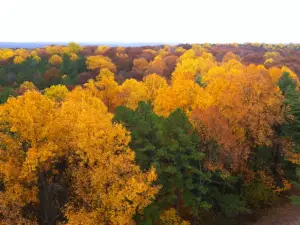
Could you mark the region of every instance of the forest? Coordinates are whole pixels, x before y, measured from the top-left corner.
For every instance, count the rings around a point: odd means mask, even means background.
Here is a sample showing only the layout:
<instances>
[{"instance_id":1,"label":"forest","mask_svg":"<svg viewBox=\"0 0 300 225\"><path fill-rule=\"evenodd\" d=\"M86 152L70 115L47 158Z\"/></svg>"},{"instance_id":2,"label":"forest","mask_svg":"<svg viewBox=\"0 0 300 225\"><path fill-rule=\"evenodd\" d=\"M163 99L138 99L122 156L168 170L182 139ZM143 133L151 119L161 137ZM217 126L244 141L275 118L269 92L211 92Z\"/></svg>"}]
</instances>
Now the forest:
<instances>
[{"instance_id":1,"label":"forest","mask_svg":"<svg viewBox=\"0 0 300 225\"><path fill-rule=\"evenodd\" d=\"M15 225L54 225L58 224L77 225L231 225L246 224L248 218L269 207L300 184L300 60L300 45L294 44L237 43L225 44L189 44L131 47L84 46L71 42L65 46L52 45L36 49L0 49L0 224ZM289 196L291 203L300 204L300 196Z\"/></svg>"}]
</instances>

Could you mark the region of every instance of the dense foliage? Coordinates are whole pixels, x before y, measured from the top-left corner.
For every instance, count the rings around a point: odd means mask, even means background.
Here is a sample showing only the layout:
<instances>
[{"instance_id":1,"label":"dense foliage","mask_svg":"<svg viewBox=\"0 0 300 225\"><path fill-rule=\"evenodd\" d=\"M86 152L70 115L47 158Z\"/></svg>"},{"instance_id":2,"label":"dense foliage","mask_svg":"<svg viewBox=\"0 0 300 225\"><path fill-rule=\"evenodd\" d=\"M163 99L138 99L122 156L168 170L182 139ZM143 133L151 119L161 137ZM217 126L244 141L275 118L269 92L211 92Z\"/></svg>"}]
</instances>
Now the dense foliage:
<instances>
[{"instance_id":1,"label":"dense foliage","mask_svg":"<svg viewBox=\"0 0 300 225\"><path fill-rule=\"evenodd\" d=\"M300 54L299 45L234 44L226 45L190 45L125 48L104 46L83 48L75 43L71 43L67 46L51 46L41 49L4 49L0 50L0 161L0 224L111 224L118 225L137 224L144 225L233 224L237 216L253 212L271 204L300 180L300 84L296 72L300 71L296 60L290 64L292 54ZM299 203L299 197L292 196L292 202Z\"/></svg>"}]
</instances>

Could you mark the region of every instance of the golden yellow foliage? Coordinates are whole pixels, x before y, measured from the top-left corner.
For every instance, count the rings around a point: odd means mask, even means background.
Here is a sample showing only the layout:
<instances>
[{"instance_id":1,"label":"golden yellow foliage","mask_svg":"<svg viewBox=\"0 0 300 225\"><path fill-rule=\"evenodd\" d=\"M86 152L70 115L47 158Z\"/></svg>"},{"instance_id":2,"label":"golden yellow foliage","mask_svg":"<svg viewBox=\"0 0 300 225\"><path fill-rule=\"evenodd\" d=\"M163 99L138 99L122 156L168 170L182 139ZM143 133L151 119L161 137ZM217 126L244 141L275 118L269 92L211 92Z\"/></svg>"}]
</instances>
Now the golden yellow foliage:
<instances>
[{"instance_id":1,"label":"golden yellow foliage","mask_svg":"<svg viewBox=\"0 0 300 225\"><path fill-rule=\"evenodd\" d=\"M160 225L190 225L190 223L189 222L184 220L178 216L175 209L173 208L166 210L160 215L159 222Z\"/></svg>"},{"instance_id":2,"label":"golden yellow foliage","mask_svg":"<svg viewBox=\"0 0 300 225\"><path fill-rule=\"evenodd\" d=\"M180 80L180 81L172 83L172 85L166 88L162 88L157 92L157 96L154 101L154 110L156 114L161 115L166 117L172 112L178 108L182 109L184 112L189 113L192 109L196 102L196 101L200 102L200 98L204 100L200 103L203 105L205 104L206 95L203 89L197 84L191 80Z\"/></svg>"},{"instance_id":3,"label":"golden yellow foliage","mask_svg":"<svg viewBox=\"0 0 300 225\"><path fill-rule=\"evenodd\" d=\"M237 55L231 52L227 52L223 57L222 62L225 63L231 60L241 61L240 57Z\"/></svg>"},{"instance_id":4,"label":"golden yellow foliage","mask_svg":"<svg viewBox=\"0 0 300 225\"><path fill-rule=\"evenodd\" d=\"M155 101L154 100L158 94L158 92L162 89L167 88L167 82L165 78L160 76L156 74L149 74L151 75L147 75L144 79L144 83L147 89L147 95L151 101Z\"/></svg>"},{"instance_id":5,"label":"golden yellow foliage","mask_svg":"<svg viewBox=\"0 0 300 225\"><path fill-rule=\"evenodd\" d=\"M78 55L74 53L71 53L70 56L71 61L74 61L78 60Z\"/></svg>"},{"instance_id":6,"label":"golden yellow foliage","mask_svg":"<svg viewBox=\"0 0 300 225\"><path fill-rule=\"evenodd\" d=\"M213 101L216 106L218 106L224 116L229 119L233 128L238 136L245 138L246 132L253 137L253 142L259 144L269 145L273 134L272 128L273 124L279 124L283 122L283 116L281 108L283 101L279 88L272 82L272 79L265 67L250 65L239 71L236 69L226 68L223 73L210 80L205 90L213 97ZM209 71L208 75L212 76Z\"/></svg>"},{"instance_id":7,"label":"golden yellow foliage","mask_svg":"<svg viewBox=\"0 0 300 225\"><path fill-rule=\"evenodd\" d=\"M152 49L144 49L143 52L152 53L150 54L156 55L157 53L157 51Z\"/></svg>"},{"instance_id":8,"label":"golden yellow foliage","mask_svg":"<svg viewBox=\"0 0 300 225\"><path fill-rule=\"evenodd\" d=\"M61 84L57 85L53 85L50 87L45 89L45 91L44 95L48 98L54 101L61 101L65 99L69 91L68 90L65 85L60 85Z\"/></svg>"},{"instance_id":9,"label":"golden yellow foliage","mask_svg":"<svg viewBox=\"0 0 300 225\"><path fill-rule=\"evenodd\" d=\"M269 58L265 60L264 65L271 65L274 61L274 59L273 58Z\"/></svg>"},{"instance_id":10,"label":"golden yellow foliage","mask_svg":"<svg viewBox=\"0 0 300 225\"><path fill-rule=\"evenodd\" d=\"M71 186L76 190L72 193L74 201L68 204L66 211L66 215L70 224L78 224L77 219L81 217L88 218L84 224L102 224L106 223L113 224L134 224L132 217L135 213L138 205L139 211L149 204L151 198L157 192L157 188L150 185L156 179L156 175L153 169L144 173L134 163L134 154L128 146L130 137L125 129L120 125L111 123L112 115L107 110L105 106L99 98L95 97L81 88L77 88L68 95L66 100L62 105L61 110L58 115L57 128L66 132L61 132L61 137L63 141L66 134L71 145L76 151L76 156L82 163L78 165L75 163L73 168L70 169L74 182ZM123 201L125 197L130 201ZM89 204L89 208L83 207ZM84 166L87 163L89 167Z\"/></svg>"},{"instance_id":11,"label":"golden yellow foliage","mask_svg":"<svg viewBox=\"0 0 300 225\"><path fill-rule=\"evenodd\" d=\"M100 71L100 73L97 77L97 81L91 80L89 80L85 85L91 93L95 96L99 97L102 101L107 107L109 112L113 112L116 107L122 104L122 99L120 96L120 88L118 84L114 79L114 75L109 69L105 68Z\"/></svg>"},{"instance_id":12,"label":"golden yellow foliage","mask_svg":"<svg viewBox=\"0 0 300 225\"><path fill-rule=\"evenodd\" d=\"M59 54L61 54L63 52L63 48L60 46L46 46L45 49L46 53L50 55Z\"/></svg>"},{"instance_id":13,"label":"golden yellow foliage","mask_svg":"<svg viewBox=\"0 0 300 225\"><path fill-rule=\"evenodd\" d=\"M100 99L92 95L90 91L79 87L67 94L66 99L59 104L35 91L28 91L22 96L11 98L5 104L0 106L0 122L1 126L0 139L2 144L0 151L0 174L5 190L0 192L0 203L1 223L8 224L37 224L35 218L27 219L22 215L22 208L32 203L39 206L38 193L38 181L50 182L51 179L45 181L44 172L51 170L55 172L52 166L64 158L68 165L65 174L72 182L68 183L69 189L69 198L64 213L68 220L68 224L134 224L133 217L137 209L140 213L150 202L159 189L151 185L156 178L154 169L144 172L134 163L134 153L128 146L130 139L128 132L120 124L112 123L112 116ZM13 135L5 131L10 131Z\"/></svg>"},{"instance_id":14,"label":"golden yellow foliage","mask_svg":"<svg viewBox=\"0 0 300 225\"><path fill-rule=\"evenodd\" d=\"M199 44L192 44L192 48L196 54L196 55L200 56L203 52L207 52L207 49L202 46Z\"/></svg>"},{"instance_id":15,"label":"golden yellow foliage","mask_svg":"<svg viewBox=\"0 0 300 225\"><path fill-rule=\"evenodd\" d=\"M126 52L125 51L125 47L119 46L116 48L117 52L122 53Z\"/></svg>"},{"instance_id":16,"label":"golden yellow foliage","mask_svg":"<svg viewBox=\"0 0 300 225\"><path fill-rule=\"evenodd\" d=\"M15 51L15 55L17 55L25 59L29 56L30 56L30 54L29 50L28 50L21 48L20 49L16 49Z\"/></svg>"},{"instance_id":17,"label":"golden yellow foliage","mask_svg":"<svg viewBox=\"0 0 300 225\"><path fill-rule=\"evenodd\" d=\"M4 61L8 60L8 59L13 57L14 55L15 57L15 54L13 50L9 49L0 49L0 61Z\"/></svg>"},{"instance_id":18,"label":"golden yellow foliage","mask_svg":"<svg viewBox=\"0 0 300 225\"><path fill-rule=\"evenodd\" d=\"M26 81L24 82L20 85L19 90L21 93L26 93L24 92L29 91L38 90L35 85L31 82Z\"/></svg>"},{"instance_id":19,"label":"golden yellow foliage","mask_svg":"<svg viewBox=\"0 0 300 225\"><path fill-rule=\"evenodd\" d=\"M14 60L14 64L20 64L24 62L25 60L23 57L19 56L15 56L13 62Z\"/></svg>"},{"instance_id":20,"label":"golden yellow foliage","mask_svg":"<svg viewBox=\"0 0 300 225\"><path fill-rule=\"evenodd\" d=\"M40 62L41 60L41 59L38 55L34 55L33 58L36 62Z\"/></svg>"},{"instance_id":21,"label":"golden yellow foliage","mask_svg":"<svg viewBox=\"0 0 300 225\"><path fill-rule=\"evenodd\" d=\"M81 46L78 44L74 42L69 42L67 48L68 46L68 53L73 54L71 53L76 54L79 52L83 49L82 46Z\"/></svg>"},{"instance_id":22,"label":"golden yellow foliage","mask_svg":"<svg viewBox=\"0 0 300 225\"><path fill-rule=\"evenodd\" d=\"M127 79L120 87L120 96L122 100L124 105L129 108L134 109L136 108L139 102L149 100L149 96L147 96L147 89L144 83L142 82L140 82L134 79Z\"/></svg>"},{"instance_id":23,"label":"golden yellow foliage","mask_svg":"<svg viewBox=\"0 0 300 225\"><path fill-rule=\"evenodd\" d=\"M266 52L264 55L264 57L266 60L271 58L274 59L279 58L280 57L280 53L278 52Z\"/></svg>"},{"instance_id":24,"label":"golden yellow foliage","mask_svg":"<svg viewBox=\"0 0 300 225\"><path fill-rule=\"evenodd\" d=\"M86 63L88 68L93 70L96 69L101 69L106 68L113 72L116 72L116 67L111 61L108 57L106 57L98 55L99 56L91 56L87 57L87 59Z\"/></svg>"},{"instance_id":25,"label":"golden yellow foliage","mask_svg":"<svg viewBox=\"0 0 300 225\"><path fill-rule=\"evenodd\" d=\"M196 76L199 75L203 76L203 75L207 73L209 69L217 65L214 57L209 53L203 52L201 56L195 58L195 53L193 50L188 53L188 51L181 57L181 61L178 62L176 66L175 70L172 74L172 82L174 82L177 80L181 80L186 79L195 80Z\"/></svg>"},{"instance_id":26,"label":"golden yellow foliage","mask_svg":"<svg viewBox=\"0 0 300 225\"><path fill-rule=\"evenodd\" d=\"M97 54L103 54L107 52L110 48L109 46L98 46L95 52Z\"/></svg>"},{"instance_id":27,"label":"golden yellow foliage","mask_svg":"<svg viewBox=\"0 0 300 225\"><path fill-rule=\"evenodd\" d=\"M187 50L182 47L177 47L175 50L175 52L183 53Z\"/></svg>"},{"instance_id":28,"label":"golden yellow foliage","mask_svg":"<svg viewBox=\"0 0 300 225\"><path fill-rule=\"evenodd\" d=\"M121 53L117 52L116 55L118 58L123 59L127 59L128 57L129 56L125 53Z\"/></svg>"},{"instance_id":29,"label":"golden yellow foliage","mask_svg":"<svg viewBox=\"0 0 300 225\"><path fill-rule=\"evenodd\" d=\"M144 73L145 73L148 68L149 68L149 64L147 60L144 58L137 58L139 59L134 59L133 62L133 68L132 70L137 72Z\"/></svg>"},{"instance_id":30,"label":"golden yellow foliage","mask_svg":"<svg viewBox=\"0 0 300 225\"><path fill-rule=\"evenodd\" d=\"M52 55L49 59L49 63L53 65L60 65L63 61L63 60L60 55L54 54L56 55Z\"/></svg>"}]
</instances>

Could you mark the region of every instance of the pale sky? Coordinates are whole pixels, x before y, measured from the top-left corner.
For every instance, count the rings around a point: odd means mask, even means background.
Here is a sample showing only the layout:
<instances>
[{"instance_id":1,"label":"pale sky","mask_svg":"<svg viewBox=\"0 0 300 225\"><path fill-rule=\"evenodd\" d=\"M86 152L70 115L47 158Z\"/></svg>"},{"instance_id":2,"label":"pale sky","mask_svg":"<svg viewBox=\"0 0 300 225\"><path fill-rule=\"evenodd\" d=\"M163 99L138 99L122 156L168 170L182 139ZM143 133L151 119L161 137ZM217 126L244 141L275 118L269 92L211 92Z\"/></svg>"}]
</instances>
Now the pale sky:
<instances>
[{"instance_id":1,"label":"pale sky","mask_svg":"<svg viewBox=\"0 0 300 225\"><path fill-rule=\"evenodd\" d=\"M295 0L0 0L0 19L1 23L0 42L67 42L71 41L80 42L182 42L202 43L206 42L215 43L242 42L300 43L300 0Z\"/></svg>"}]
</instances>

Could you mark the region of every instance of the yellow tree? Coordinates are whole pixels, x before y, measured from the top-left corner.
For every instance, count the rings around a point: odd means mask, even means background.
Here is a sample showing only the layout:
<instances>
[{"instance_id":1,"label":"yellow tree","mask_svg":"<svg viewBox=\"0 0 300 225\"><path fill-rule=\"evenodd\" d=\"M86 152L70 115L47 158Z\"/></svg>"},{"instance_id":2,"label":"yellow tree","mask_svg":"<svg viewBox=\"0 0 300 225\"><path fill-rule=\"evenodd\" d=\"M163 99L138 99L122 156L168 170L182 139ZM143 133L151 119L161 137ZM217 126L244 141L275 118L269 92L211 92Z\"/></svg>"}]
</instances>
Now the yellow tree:
<instances>
[{"instance_id":1,"label":"yellow tree","mask_svg":"<svg viewBox=\"0 0 300 225\"><path fill-rule=\"evenodd\" d=\"M20 49L16 49L15 51L15 55L17 55L25 59L30 55L30 52L28 50L21 48Z\"/></svg>"},{"instance_id":2,"label":"yellow tree","mask_svg":"<svg viewBox=\"0 0 300 225\"><path fill-rule=\"evenodd\" d=\"M68 171L72 179L71 190L72 201L68 203L65 213L68 219L68 224L117 224L134 224L132 217L136 212L141 212L142 209L151 202L150 200L157 191L157 187L152 187L151 184L156 178L154 170L143 173L140 169L134 162L134 153L128 146L130 137L125 129L119 124L111 123L112 115L108 113L106 107L99 98L95 97L88 91L86 91L81 88L77 88L68 95L68 96L57 115L57 124L53 124L61 133L57 138L57 132L53 132L58 143L62 143L61 148L74 149L74 153L69 160L71 164ZM68 139L65 139L65 135L68 135ZM67 142L69 146L64 146Z\"/></svg>"},{"instance_id":3,"label":"yellow tree","mask_svg":"<svg viewBox=\"0 0 300 225\"><path fill-rule=\"evenodd\" d=\"M120 96L120 88L118 84L114 79L114 75L109 69L105 68L101 70L99 75L97 76L96 81L92 80L89 80L85 85L91 93L95 96L99 97L102 101L107 107L109 112L113 112L116 107L122 104L122 100Z\"/></svg>"},{"instance_id":4,"label":"yellow tree","mask_svg":"<svg viewBox=\"0 0 300 225\"><path fill-rule=\"evenodd\" d=\"M160 225L190 225L190 223L189 222L184 220L179 216L174 208L169 208L171 209L166 210L160 215L159 222Z\"/></svg>"},{"instance_id":5,"label":"yellow tree","mask_svg":"<svg viewBox=\"0 0 300 225\"><path fill-rule=\"evenodd\" d=\"M49 63L56 66L61 64L63 61L62 57L56 54L54 55L52 55L49 59Z\"/></svg>"},{"instance_id":6,"label":"yellow tree","mask_svg":"<svg viewBox=\"0 0 300 225\"><path fill-rule=\"evenodd\" d=\"M68 90L65 85L60 85L61 84L57 85L53 85L50 87L45 89L45 91L44 95L48 98L55 101L61 101L65 99L69 91Z\"/></svg>"},{"instance_id":7,"label":"yellow tree","mask_svg":"<svg viewBox=\"0 0 300 225\"><path fill-rule=\"evenodd\" d=\"M87 61L86 62L88 68L92 70L99 69L107 68L108 69L112 72L116 72L116 67L111 61L108 57L103 57L105 56L96 55L98 56L91 56L87 57Z\"/></svg>"},{"instance_id":8,"label":"yellow tree","mask_svg":"<svg viewBox=\"0 0 300 225\"><path fill-rule=\"evenodd\" d=\"M78 55L75 53L71 53L70 56L71 61L76 61L78 59Z\"/></svg>"},{"instance_id":9,"label":"yellow tree","mask_svg":"<svg viewBox=\"0 0 300 225\"><path fill-rule=\"evenodd\" d=\"M8 60L8 59L13 57L15 54L13 50L9 49L1 49L0 52L0 61L4 61Z\"/></svg>"},{"instance_id":10,"label":"yellow tree","mask_svg":"<svg viewBox=\"0 0 300 225\"><path fill-rule=\"evenodd\" d=\"M134 224L132 217L136 212L140 212L147 206L158 189L152 186L152 182L157 178L154 169L144 172L134 163L134 154L128 146L131 137L121 125L111 121L112 116L99 98L95 97L87 90L77 88L68 94L66 100L59 105L36 91L28 91L22 96L10 99L0 107L0 136L1 140L0 161L0 180L5 189L0 194L0 222L4 224L37 224L34 216L38 216L41 223L48 224L59 217L59 211L63 211L68 220L68 224ZM40 209L39 215L24 214L25 207L31 205ZM61 195L65 190L70 198L65 206ZM69 186L64 185L67 178Z\"/></svg>"},{"instance_id":11,"label":"yellow tree","mask_svg":"<svg viewBox=\"0 0 300 225\"><path fill-rule=\"evenodd\" d=\"M196 101L200 101L204 105L207 100L206 94L202 88L192 80L178 80L180 81L173 82L171 86L161 89L157 92L157 96L154 101L154 111L158 114L166 117L172 112L178 108L181 108L184 112L188 114L192 109Z\"/></svg>"},{"instance_id":12,"label":"yellow tree","mask_svg":"<svg viewBox=\"0 0 300 225\"><path fill-rule=\"evenodd\" d=\"M166 63L165 62L161 57L157 56L154 60L149 63L149 67L147 71L147 74L151 74L154 73L162 75L164 74L164 71L166 67Z\"/></svg>"},{"instance_id":13,"label":"yellow tree","mask_svg":"<svg viewBox=\"0 0 300 225\"><path fill-rule=\"evenodd\" d=\"M23 57L19 56L15 56L13 62L14 60L14 64L20 64L24 62L25 60Z\"/></svg>"},{"instance_id":14,"label":"yellow tree","mask_svg":"<svg viewBox=\"0 0 300 225\"><path fill-rule=\"evenodd\" d=\"M172 75L172 80L173 82L179 79L179 80L186 79L195 80L197 76L202 76L206 73L207 73L209 69L217 65L215 59L212 54L204 52L202 53L200 57L196 57L196 53L191 48L191 52L190 50L185 53L181 56L179 61L176 66L175 70Z\"/></svg>"},{"instance_id":15,"label":"yellow tree","mask_svg":"<svg viewBox=\"0 0 300 225\"><path fill-rule=\"evenodd\" d=\"M24 95L17 98L10 98L0 109L1 130L0 134L1 138L0 163L0 178L1 182L4 186L4 190L0 194L0 212L2 215L0 222L4 224L36 224L36 219L30 214L24 218L23 208L30 204L34 205L38 204L38 180L37 171L41 164L55 153L49 149L49 143L45 143L45 139L48 134L49 128L48 124L52 123L54 116L54 104L49 100L45 98L39 93L35 91L27 91Z\"/></svg>"},{"instance_id":16,"label":"yellow tree","mask_svg":"<svg viewBox=\"0 0 300 225\"><path fill-rule=\"evenodd\" d=\"M109 46L98 46L95 52L97 54L103 54L107 52L110 48Z\"/></svg>"},{"instance_id":17,"label":"yellow tree","mask_svg":"<svg viewBox=\"0 0 300 225\"><path fill-rule=\"evenodd\" d=\"M31 82L26 81L22 83L18 89L16 89L16 91L17 95L21 95L25 93L26 91L30 91L31 89L31 91L36 90L36 91L38 90L35 85Z\"/></svg>"},{"instance_id":18,"label":"yellow tree","mask_svg":"<svg viewBox=\"0 0 300 225\"><path fill-rule=\"evenodd\" d=\"M168 86L167 82L165 78L160 76L156 74L149 74L151 75L147 75L144 79L144 83L146 87L147 91L147 95L149 98L149 100L154 101L154 100L158 94L159 90L163 89L168 87Z\"/></svg>"},{"instance_id":19,"label":"yellow tree","mask_svg":"<svg viewBox=\"0 0 300 225\"><path fill-rule=\"evenodd\" d=\"M205 90L211 98L211 106L217 107L219 114L226 119L227 126L238 140L235 142L242 146L246 144L247 146L252 147L259 145L271 146L274 135L273 126L283 123L283 111L282 106L283 102L283 98L279 89L273 81L268 71L262 66L249 65L245 67L240 65L233 60L231 60L219 67L212 68L207 74L205 78L207 85ZM248 155L244 148L235 148L235 151L232 151L241 164L243 159L246 159ZM236 169L239 165L234 165ZM218 137L220 140L225 138ZM219 134L223 134L220 130Z\"/></svg>"},{"instance_id":20,"label":"yellow tree","mask_svg":"<svg viewBox=\"0 0 300 225\"><path fill-rule=\"evenodd\" d=\"M149 67L149 65L148 61L144 58L137 58L139 59L134 59L133 63L133 67L132 70L139 73L144 74Z\"/></svg>"},{"instance_id":21,"label":"yellow tree","mask_svg":"<svg viewBox=\"0 0 300 225\"><path fill-rule=\"evenodd\" d=\"M120 87L120 97L122 100L124 105L129 108L134 109L136 108L139 102L143 101L147 101L149 100L149 96L147 94L147 89L144 83L142 82L140 82L134 79L127 79Z\"/></svg>"},{"instance_id":22,"label":"yellow tree","mask_svg":"<svg viewBox=\"0 0 300 225\"><path fill-rule=\"evenodd\" d=\"M63 52L63 48L60 46L46 46L45 49L46 53L50 55L59 54L61 54Z\"/></svg>"},{"instance_id":23,"label":"yellow tree","mask_svg":"<svg viewBox=\"0 0 300 225\"><path fill-rule=\"evenodd\" d=\"M80 45L74 42L69 42L67 48L68 46L69 53L77 54L79 52L83 49Z\"/></svg>"},{"instance_id":24,"label":"yellow tree","mask_svg":"<svg viewBox=\"0 0 300 225\"><path fill-rule=\"evenodd\" d=\"M225 63L231 60L235 60L239 61L241 60L239 56L231 52L227 52L223 57L222 62Z\"/></svg>"}]
</instances>

